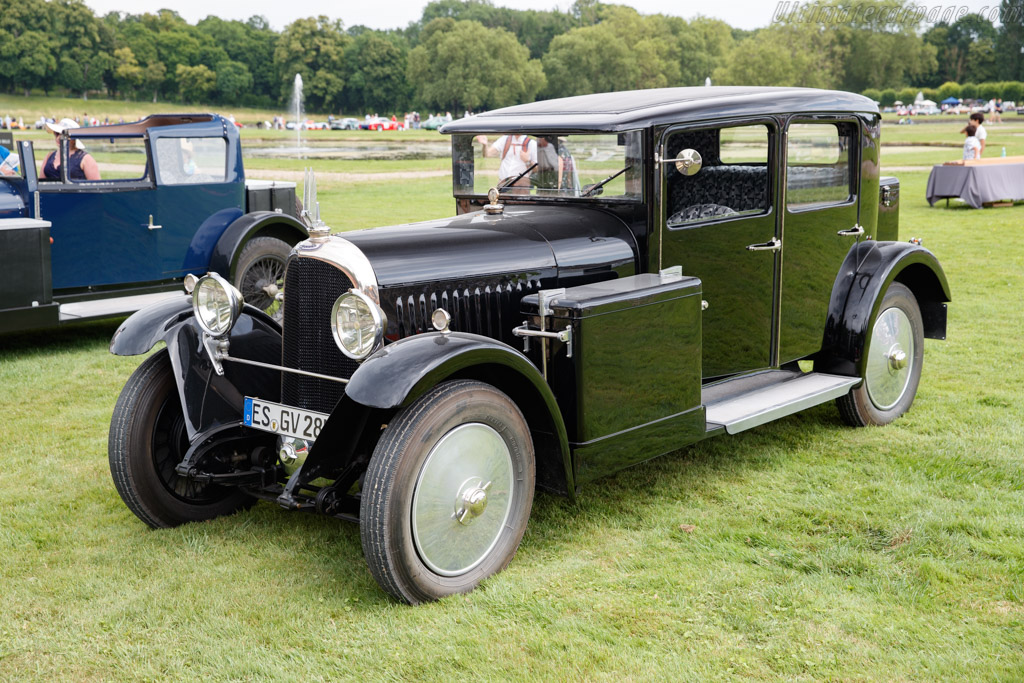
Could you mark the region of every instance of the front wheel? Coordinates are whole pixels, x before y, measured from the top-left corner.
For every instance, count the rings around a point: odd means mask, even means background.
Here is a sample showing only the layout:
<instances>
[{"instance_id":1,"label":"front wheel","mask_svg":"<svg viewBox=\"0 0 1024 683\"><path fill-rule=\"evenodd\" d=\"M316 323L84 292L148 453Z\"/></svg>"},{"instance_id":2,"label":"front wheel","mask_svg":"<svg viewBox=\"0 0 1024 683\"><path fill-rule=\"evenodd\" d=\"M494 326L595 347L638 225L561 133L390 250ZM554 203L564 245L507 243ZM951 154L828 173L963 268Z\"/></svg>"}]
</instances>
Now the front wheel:
<instances>
[{"instance_id":1,"label":"front wheel","mask_svg":"<svg viewBox=\"0 0 1024 683\"><path fill-rule=\"evenodd\" d=\"M208 484L199 484L177 475L175 468L181 461L189 447L184 417L168 352L164 348L146 359L129 378L114 407L108 441L108 454L111 473L115 487L128 508L144 522L154 528L170 527L229 514L254 503L254 499L238 491Z\"/></svg>"},{"instance_id":2,"label":"front wheel","mask_svg":"<svg viewBox=\"0 0 1024 683\"><path fill-rule=\"evenodd\" d=\"M517 406L505 394L484 383L460 380L440 384L392 418L374 452L361 489L360 525L363 550L372 575L385 590L398 599L416 604L472 590L484 579L504 569L512 559L522 539L531 510L536 476L534 452L528 426Z\"/></svg>"},{"instance_id":3,"label":"front wheel","mask_svg":"<svg viewBox=\"0 0 1024 683\"><path fill-rule=\"evenodd\" d=\"M842 419L851 426L885 425L903 415L913 403L921 376L923 360L923 323L919 307L913 293L901 283L892 283L887 290L872 328L871 337L866 354L862 383L848 394L836 400Z\"/></svg>"},{"instance_id":4,"label":"front wheel","mask_svg":"<svg viewBox=\"0 0 1024 683\"><path fill-rule=\"evenodd\" d=\"M283 316L283 306L277 295L283 291L285 265L292 248L289 244L277 238L264 236L253 238L246 243L239 257L236 269L235 284L246 302L262 310L279 322Z\"/></svg>"}]
</instances>

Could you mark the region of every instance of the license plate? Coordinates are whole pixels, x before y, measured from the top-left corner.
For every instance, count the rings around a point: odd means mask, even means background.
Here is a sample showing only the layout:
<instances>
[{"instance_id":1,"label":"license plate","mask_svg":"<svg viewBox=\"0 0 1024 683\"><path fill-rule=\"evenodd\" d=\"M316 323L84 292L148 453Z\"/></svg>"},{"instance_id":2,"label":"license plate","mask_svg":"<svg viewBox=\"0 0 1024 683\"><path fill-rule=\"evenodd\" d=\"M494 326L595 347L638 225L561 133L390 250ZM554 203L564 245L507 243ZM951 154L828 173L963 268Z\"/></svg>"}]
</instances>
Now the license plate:
<instances>
[{"instance_id":1,"label":"license plate","mask_svg":"<svg viewBox=\"0 0 1024 683\"><path fill-rule=\"evenodd\" d=\"M307 440L315 440L330 415L249 397L244 397L243 424L257 429Z\"/></svg>"}]
</instances>

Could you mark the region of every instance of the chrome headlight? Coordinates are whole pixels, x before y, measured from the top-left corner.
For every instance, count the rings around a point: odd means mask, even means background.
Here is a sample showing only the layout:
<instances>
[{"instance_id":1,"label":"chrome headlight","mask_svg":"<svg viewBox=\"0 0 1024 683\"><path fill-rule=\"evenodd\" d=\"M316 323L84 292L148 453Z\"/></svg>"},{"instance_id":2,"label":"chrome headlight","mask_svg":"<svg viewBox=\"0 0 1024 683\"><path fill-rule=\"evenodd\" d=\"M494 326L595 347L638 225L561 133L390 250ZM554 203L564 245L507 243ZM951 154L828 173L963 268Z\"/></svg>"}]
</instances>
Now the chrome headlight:
<instances>
[{"instance_id":1,"label":"chrome headlight","mask_svg":"<svg viewBox=\"0 0 1024 683\"><path fill-rule=\"evenodd\" d=\"M215 337L226 335L231 329L240 315L243 304L243 298L239 291L227 281L215 273L210 273L198 280L192 292L194 314L201 328L207 333Z\"/></svg>"},{"instance_id":2,"label":"chrome headlight","mask_svg":"<svg viewBox=\"0 0 1024 683\"><path fill-rule=\"evenodd\" d=\"M383 341L383 336L386 325L386 317L378 305L364 293L353 288L339 297L333 306L330 320L332 332L337 345L346 356L355 360L361 360L379 348Z\"/></svg>"}]
</instances>

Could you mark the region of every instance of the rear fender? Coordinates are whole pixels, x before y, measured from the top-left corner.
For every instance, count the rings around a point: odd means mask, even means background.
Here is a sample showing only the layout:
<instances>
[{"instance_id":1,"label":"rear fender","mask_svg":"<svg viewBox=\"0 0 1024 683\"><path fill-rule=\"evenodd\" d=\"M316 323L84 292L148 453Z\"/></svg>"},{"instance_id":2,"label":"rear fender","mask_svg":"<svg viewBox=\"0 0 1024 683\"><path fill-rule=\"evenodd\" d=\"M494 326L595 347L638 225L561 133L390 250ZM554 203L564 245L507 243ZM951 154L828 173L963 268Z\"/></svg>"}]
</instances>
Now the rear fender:
<instances>
[{"instance_id":1,"label":"rear fender","mask_svg":"<svg viewBox=\"0 0 1024 683\"><path fill-rule=\"evenodd\" d=\"M210 270L218 273L234 282L236 265L242 250L247 242L254 237L263 236L275 237L293 246L308 237L308 231L303 223L290 215L268 211L259 211L242 215L231 223L217 241L210 258Z\"/></svg>"},{"instance_id":2,"label":"rear fender","mask_svg":"<svg viewBox=\"0 0 1024 683\"><path fill-rule=\"evenodd\" d=\"M458 332L418 334L388 345L366 360L352 376L343 398L322 430L303 467L309 481L325 472L341 470L353 458L363 425L376 436L379 432L378 415L384 420L397 410L410 404L440 382L455 379L473 379L488 383L507 394L520 408L530 427L537 457L538 484L547 489L575 497L575 474L563 418L553 393L534 365L515 349L487 337Z\"/></svg>"},{"instance_id":3,"label":"rear fender","mask_svg":"<svg viewBox=\"0 0 1024 683\"><path fill-rule=\"evenodd\" d=\"M135 355L146 353L162 340L166 344L185 416L186 428L190 441L211 429L241 422L244 396L255 396L274 402L280 401L281 371L227 362L223 364L224 374L218 376L202 343L203 333L192 314L191 297L184 296L164 301L138 311L122 323L111 340L110 351L116 355ZM228 336L231 355L278 366L281 359L281 329L275 321L258 309L246 305Z\"/></svg>"},{"instance_id":4,"label":"rear fender","mask_svg":"<svg viewBox=\"0 0 1024 683\"><path fill-rule=\"evenodd\" d=\"M945 340L947 315L946 302L951 301L950 287L942 267L931 252L916 243L869 241L856 244L848 253L832 290L822 349L816 359L816 369L824 372L852 376L863 374L864 352L870 342L871 326L877 315L886 291L892 282L900 282L911 290L919 304L924 324L924 337Z\"/></svg>"}]
</instances>

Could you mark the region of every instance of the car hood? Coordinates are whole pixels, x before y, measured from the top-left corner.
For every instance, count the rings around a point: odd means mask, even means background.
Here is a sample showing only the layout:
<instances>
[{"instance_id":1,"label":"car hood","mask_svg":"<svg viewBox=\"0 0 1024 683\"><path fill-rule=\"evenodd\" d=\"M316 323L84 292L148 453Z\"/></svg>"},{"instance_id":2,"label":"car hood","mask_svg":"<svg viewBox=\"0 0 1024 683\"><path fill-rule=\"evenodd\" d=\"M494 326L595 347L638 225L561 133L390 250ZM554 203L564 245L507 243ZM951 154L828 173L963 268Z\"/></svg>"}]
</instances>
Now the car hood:
<instances>
[{"instance_id":1,"label":"car hood","mask_svg":"<svg viewBox=\"0 0 1024 683\"><path fill-rule=\"evenodd\" d=\"M624 223L611 213L598 209L571 207L517 207L506 207L502 214L489 215L481 211L450 218L370 229L344 234L344 238L359 248L369 260L381 287L445 280L458 277L522 273L536 277L557 276L560 280L598 269L635 269L637 250L635 239Z\"/></svg>"}]
</instances>

